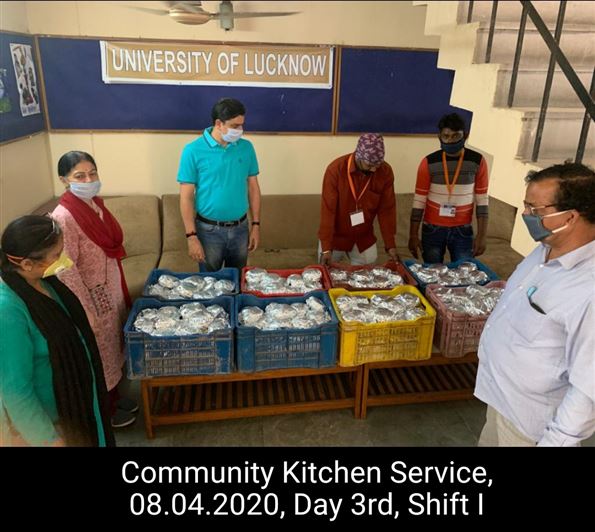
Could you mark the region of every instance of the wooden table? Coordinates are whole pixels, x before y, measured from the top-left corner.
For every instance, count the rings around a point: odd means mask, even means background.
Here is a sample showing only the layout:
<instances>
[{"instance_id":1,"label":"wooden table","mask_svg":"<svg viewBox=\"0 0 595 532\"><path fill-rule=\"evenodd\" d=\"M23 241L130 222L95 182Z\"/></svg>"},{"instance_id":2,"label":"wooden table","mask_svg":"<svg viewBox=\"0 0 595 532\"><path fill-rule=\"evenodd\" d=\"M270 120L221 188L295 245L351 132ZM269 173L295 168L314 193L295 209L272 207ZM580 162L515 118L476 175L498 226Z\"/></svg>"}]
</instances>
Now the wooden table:
<instances>
[{"instance_id":1,"label":"wooden table","mask_svg":"<svg viewBox=\"0 0 595 532\"><path fill-rule=\"evenodd\" d=\"M148 438L153 438L155 426L235 418L351 408L356 418L366 418L368 406L421 403L468 399L473 396L478 360L475 352L460 358L447 358L434 351L430 359L417 361L400 360L369 363L353 367L337 367L317 369L301 368L274 370L251 373L236 373L212 375L161 377L142 379L141 386L146 433Z\"/></svg>"},{"instance_id":2,"label":"wooden table","mask_svg":"<svg viewBox=\"0 0 595 532\"><path fill-rule=\"evenodd\" d=\"M142 379L141 386L146 433L148 438L153 438L155 426L224 419L349 408L353 408L355 417L359 419L362 400L364 366L351 367L337 367L316 369L300 368L273 370L251 373L237 373L210 375L163 377Z\"/></svg>"},{"instance_id":3,"label":"wooden table","mask_svg":"<svg viewBox=\"0 0 595 532\"><path fill-rule=\"evenodd\" d=\"M459 358L447 358L438 353L434 352L428 360L412 361L403 360L368 363L364 365L362 384L360 415L362 419L367 416L367 406L375 406L443 401L467 399L473 397L473 393L478 362L476 353L471 353Z\"/></svg>"}]
</instances>

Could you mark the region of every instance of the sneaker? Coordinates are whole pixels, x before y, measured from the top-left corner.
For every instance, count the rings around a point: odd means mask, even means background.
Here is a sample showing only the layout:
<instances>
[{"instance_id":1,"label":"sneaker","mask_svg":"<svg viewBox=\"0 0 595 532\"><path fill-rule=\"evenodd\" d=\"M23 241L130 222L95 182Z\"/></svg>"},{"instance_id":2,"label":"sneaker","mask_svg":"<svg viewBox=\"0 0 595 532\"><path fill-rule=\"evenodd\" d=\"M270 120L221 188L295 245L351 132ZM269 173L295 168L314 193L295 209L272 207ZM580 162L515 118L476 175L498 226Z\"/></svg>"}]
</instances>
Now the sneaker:
<instances>
[{"instance_id":1,"label":"sneaker","mask_svg":"<svg viewBox=\"0 0 595 532\"><path fill-rule=\"evenodd\" d=\"M120 409L133 414L139 412L139 406L136 401L126 397L123 397L118 400L116 404L118 409Z\"/></svg>"},{"instance_id":2,"label":"sneaker","mask_svg":"<svg viewBox=\"0 0 595 532\"><path fill-rule=\"evenodd\" d=\"M136 421L136 416L129 412L118 408L115 414L111 418L111 424L113 428L120 428L128 426L132 424Z\"/></svg>"}]
</instances>

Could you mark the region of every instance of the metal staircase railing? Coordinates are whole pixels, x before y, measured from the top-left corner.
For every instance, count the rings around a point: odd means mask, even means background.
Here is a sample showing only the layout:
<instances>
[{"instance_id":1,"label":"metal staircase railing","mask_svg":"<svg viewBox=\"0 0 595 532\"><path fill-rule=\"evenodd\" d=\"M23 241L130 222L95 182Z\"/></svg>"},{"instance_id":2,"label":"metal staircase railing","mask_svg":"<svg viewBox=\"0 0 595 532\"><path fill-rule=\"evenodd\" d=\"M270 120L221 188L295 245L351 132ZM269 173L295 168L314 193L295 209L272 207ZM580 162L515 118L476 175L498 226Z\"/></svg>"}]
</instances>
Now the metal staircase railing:
<instances>
[{"instance_id":1,"label":"metal staircase railing","mask_svg":"<svg viewBox=\"0 0 595 532\"><path fill-rule=\"evenodd\" d=\"M562 51L559 45L563 29L566 4L565 0L560 1L555 30L553 36L531 1L519 0L523 7L520 21L507 104L512 108L518 74L527 19L529 17L550 51L550 57L539 117L531 159L534 163L538 159L548 107L555 67L557 63L582 104L585 110L582 126L578 141L575 162L582 162L591 121L595 120L595 67L593 72L589 92L585 87ZM485 58L486 63L490 62L497 15L498 1L493 1ZM472 21L474 1L469 1L467 17L467 23Z\"/></svg>"}]
</instances>

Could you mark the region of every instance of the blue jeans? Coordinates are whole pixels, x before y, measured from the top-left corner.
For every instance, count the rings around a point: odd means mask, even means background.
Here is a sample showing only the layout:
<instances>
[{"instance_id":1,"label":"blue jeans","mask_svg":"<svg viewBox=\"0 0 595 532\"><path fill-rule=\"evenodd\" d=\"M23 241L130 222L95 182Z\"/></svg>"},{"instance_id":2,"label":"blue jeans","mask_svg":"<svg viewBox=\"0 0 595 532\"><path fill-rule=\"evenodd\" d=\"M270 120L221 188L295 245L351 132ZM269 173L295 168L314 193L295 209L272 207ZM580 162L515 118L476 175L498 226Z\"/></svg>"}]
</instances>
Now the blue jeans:
<instances>
[{"instance_id":1,"label":"blue jeans","mask_svg":"<svg viewBox=\"0 0 595 532\"><path fill-rule=\"evenodd\" d=\"M421 233L422 254L424 262L429 263L443 263L446 249L449 250L451 261L456 261L473 257L472 247L473 245L473 229L470 224L453 227L446 227L423 223Z\"/></svg>"},{"instance_id":2,"label":"blue jeans","mask_svg":"<svg viewBox=\"0 0 595 532\"><path fill-rule=\"evenodd\" d=\"M203 247L205 254L205 262L199 264L200 272L210 272L217 271L224 266L241 269L246 266L247 262L249 237L248 219L236 226L228 227L222 227L209 224L196 220L197 235Z\"/></svg>"}]
</instances>

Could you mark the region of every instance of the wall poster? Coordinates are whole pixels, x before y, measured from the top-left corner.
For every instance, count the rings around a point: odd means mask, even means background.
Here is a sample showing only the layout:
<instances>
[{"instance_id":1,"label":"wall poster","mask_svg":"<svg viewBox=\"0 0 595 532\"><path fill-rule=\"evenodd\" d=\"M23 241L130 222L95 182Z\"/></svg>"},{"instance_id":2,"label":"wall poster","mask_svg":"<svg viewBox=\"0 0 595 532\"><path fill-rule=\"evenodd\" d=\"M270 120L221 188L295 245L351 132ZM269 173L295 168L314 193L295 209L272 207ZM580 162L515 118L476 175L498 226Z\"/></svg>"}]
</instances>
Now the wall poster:
<instances>
[{"instance_id":1,"label":"wall poster","mask_svg":"<svg viewBox=\"0 0 595 532\"><path fill-rule=\"evenodd\" d=\"M41 113L40 106L39 93L35 69L32 52L32 46L21 44L10 43L10 47L13 64L19 95L21 113L23 117Z\"/></svg>"}]
</instances>

